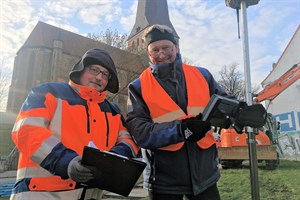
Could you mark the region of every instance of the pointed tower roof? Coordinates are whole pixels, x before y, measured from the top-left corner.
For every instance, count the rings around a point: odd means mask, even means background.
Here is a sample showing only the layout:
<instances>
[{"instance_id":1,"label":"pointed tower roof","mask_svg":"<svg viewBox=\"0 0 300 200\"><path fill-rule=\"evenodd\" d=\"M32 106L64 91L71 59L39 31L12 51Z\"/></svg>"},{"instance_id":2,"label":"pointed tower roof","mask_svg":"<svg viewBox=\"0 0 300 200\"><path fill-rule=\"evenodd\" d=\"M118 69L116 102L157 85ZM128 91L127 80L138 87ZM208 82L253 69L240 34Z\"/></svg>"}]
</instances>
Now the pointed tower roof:
<instances>
[{"instance_id":1,"label":"pointed tower roof","mask_svg":"<svg viewBox=\"0 0 300 200\"><path fill-rule=\"evenodd\" d=\"M166 25L173 29L175 37L179 38L179 37L174 28L169 18L169 14L168 9L167 0L139 0L138 3L136 19L134 26L128 38L128 40L136 35L142 31L146 28L154 24L159 24Z\"/></svg>"}]
</instances>

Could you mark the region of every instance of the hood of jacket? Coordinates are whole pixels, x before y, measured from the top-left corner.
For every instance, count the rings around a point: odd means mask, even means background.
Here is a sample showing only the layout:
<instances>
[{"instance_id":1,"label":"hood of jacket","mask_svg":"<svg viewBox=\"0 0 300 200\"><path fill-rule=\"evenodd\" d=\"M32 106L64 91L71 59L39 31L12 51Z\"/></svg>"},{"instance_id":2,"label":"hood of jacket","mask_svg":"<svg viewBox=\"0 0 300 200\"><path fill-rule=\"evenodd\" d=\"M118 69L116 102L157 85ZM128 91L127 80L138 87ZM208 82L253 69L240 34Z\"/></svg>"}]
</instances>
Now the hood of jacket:
<instances>
[{"instance_id":1,"label":"hood of jacket","mask_svg":"<svg viewBox=\"0 0 300 200\"><path fill-rule=\"evenodd\" d=\"M104 67L110 72L111 76L105 89L113 93L117 93L119 89L119 83L116 68L114 63L111 57L108 52L102 49L94 48L89 50L88 50L82 57L73 67L69 75L70 80L77 84L80 84L80 77L85 67L90 66L88 65L98 64Z\"/></svg>"}]
</instances>

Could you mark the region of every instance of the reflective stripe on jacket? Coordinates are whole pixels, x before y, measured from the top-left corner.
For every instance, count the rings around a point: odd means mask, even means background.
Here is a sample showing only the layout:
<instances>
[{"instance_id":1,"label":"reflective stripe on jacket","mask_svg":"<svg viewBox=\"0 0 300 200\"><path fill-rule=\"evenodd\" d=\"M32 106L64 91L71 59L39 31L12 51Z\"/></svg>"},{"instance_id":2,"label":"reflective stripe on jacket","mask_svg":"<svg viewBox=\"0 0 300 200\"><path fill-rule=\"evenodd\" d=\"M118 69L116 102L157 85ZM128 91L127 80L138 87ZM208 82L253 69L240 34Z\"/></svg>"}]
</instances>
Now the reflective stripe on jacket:
<instances>
[{"instance_id":1,"label":"reflective stripe on jacket","mask_svg":"<svg viewBox=\"0 0 300 200\"><path fill-rule=\"evenodd\" d=\"M187 114L175 103L160 85L155 78L151 72L151 68L150 67L143 72L140 77L141 85L141 90L143 98L150 112L150 116L154 122L159 123L168 122L174 120L178 120L197 115L203 111L208 102L210 98L210 94L208 85L206 80L196 67L190 66L183 63L183 69L186 82L188 100L187 109ZM209 147L215 143L214 138L211 132L208 132L204 138L197 142L198 146L205 149ZM161 150L176 151L178 150L183 146L184 142L173 144L159 149L163 149ZM151 84L151 87L147 86ZM201 90L197 89L201 87Z\"/></svg>"},{"instance_id":2,"label":"reflective stripe on jacket","mask_svg":"<svg viewBox=\"0 0 300 200\"><path fill-rule=\"evenodd\" d=\"M123 145L131 152L127 152L133 157L137 154L138 148L133 141L123 124L121 113L117 105L105 100L106 92L101 93L88 87L78 85L70 81L70 84L62 83L47 83L32 89L22 107L17 118L12 134L12 138L20 152L17 178L17 182L14 188L12 198L16 197L21 198L24 191L25 199L29 191L36 191L29 195L32 200L35 194L40 198L45 195L43 199L61 199L79 199L77 190L73 193L69 191L77 187L75 182L68 178L67 171L67 167L71 159L78 155L82 155L83 147L88 145L91 140L100 150L108 151ZM64 191L66 191L67 198L64 198ZM44 193L41 191L50 191ZM73 194L72 198L69 197Z\"/></svg>"}]
</instances>

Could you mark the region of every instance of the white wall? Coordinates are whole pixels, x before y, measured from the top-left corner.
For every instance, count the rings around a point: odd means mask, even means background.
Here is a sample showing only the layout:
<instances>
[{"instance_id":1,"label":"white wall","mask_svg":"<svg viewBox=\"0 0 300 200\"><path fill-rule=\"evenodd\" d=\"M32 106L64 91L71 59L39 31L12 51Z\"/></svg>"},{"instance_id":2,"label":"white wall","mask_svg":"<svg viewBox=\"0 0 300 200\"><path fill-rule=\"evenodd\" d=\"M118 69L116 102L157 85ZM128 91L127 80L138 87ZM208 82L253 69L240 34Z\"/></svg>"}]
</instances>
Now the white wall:
<instances>
[{"instance_id":1,"label":"white wall","mask_svg":"<svg viewBox=\"0 0 300 200\"><path fill-rule=\"evenodd\" d=\"M300 131L300 80L297 80L285 90L274 99L269 106L267 101L266 106L268 108L268 112L272 113L281 124L281 132ZM294 64L298 64L300 61L300 25L291 39L291 40L273 70L266 79L262 82L262 86L264 87L272 82L276 80L289 70Z\"/></svg>"}]
</instances>

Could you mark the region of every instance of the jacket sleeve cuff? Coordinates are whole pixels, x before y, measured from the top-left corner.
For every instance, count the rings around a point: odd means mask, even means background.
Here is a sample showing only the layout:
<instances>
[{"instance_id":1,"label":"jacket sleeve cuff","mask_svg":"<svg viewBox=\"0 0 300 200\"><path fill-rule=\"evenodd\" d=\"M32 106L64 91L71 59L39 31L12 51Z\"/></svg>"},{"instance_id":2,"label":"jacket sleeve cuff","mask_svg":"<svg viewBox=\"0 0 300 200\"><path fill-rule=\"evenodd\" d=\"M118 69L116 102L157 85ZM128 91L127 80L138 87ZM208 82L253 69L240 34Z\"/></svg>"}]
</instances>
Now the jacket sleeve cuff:
<instances>
[{"instance_id":1,"label":"jacket sleeve cuff","mask_svg":"<svg viewBox=\"0 0 300 200\"><path fill-rule=\"evenodd\" d=\"M69 178L68 173L67 175L67 170L69 163L74 157L78 156L78 154L74 151L65 147L62 143L59 143L59 144L55 146L49 155L45 158L41 164L41 168L42 167L49 171L51 174L61 176L62 179L66 179Z\"/></svg>"},{"instance_id":2,"label":"jacket sleeve cuff","mask_svg":"<svg viewBox=\"0 0 300 200\"><path fill-rule=\"evenodd\" d=\"M131 150L126 144L122 143L119 144L113 147L110 151L111 152L124 156L129 157L127 158L132 158L134 157Z\"/></svg>"}]
</instances>

